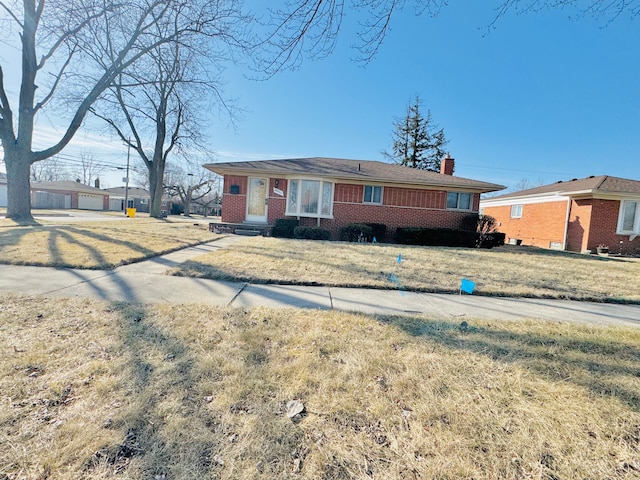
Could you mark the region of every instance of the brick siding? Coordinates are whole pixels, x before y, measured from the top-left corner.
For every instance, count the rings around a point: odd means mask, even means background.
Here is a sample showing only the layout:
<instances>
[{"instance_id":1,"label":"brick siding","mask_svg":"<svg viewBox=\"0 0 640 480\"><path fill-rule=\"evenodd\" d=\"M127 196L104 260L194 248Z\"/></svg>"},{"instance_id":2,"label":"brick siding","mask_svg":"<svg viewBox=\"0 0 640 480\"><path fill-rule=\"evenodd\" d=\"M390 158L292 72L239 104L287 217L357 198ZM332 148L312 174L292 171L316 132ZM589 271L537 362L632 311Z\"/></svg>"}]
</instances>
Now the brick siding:
<instances>
[{"instance_id":1,"label":"brick siding","mask_svg":"<svg viewBox=\"0 0 640 480\"><path fill-rule=\"evenodd\" d=\"M610 253L635 254L640 254L640 236L631 241L629 235L622 235L616 234L618 222L620 206L620 201L614 200L606 200L594 199L592 202L591 226L587 242L587 248L592 250L596 249L598 245L603 244L609 246Z\"/></svg>"},{"instance_id":2,"label":"brick siding","mask_svg":"<svg viewBox=\"0 0 640 480\"><path fill-rule=\"evenodd\" d=\"M333 219L320 219L320 227L330 230L334 239L339 238L340 229L349 224L362 222L373 223L381 223L387 225L387 239L392 240L397 227L421 227L458 228L467 216L472 213L477 213L479 202L479 194L472 194L473 212L446 210L446 191L424 189L393 187L383 187L383 205L363 204L364 185L345 184L337 183L334 189ZM225 176L225 184L222 208L222 221L232 223L239 223L245 220L247 177L235 176ZM268 223L272 224L279 218L285 217L286 205L287 180L271 178L269 184ZM318 218L300 217L300 224L306 226L318 226ZM240 186L240 194L229 194L229 182ZM284 197L275 194L274 187L283 191ZM278 187L274 186L277 179Z\"/></svg>"},{"instance_id":3,"label":"brick siding","mask_svg":"<svg viewBox=\"0 0 640 480\"><path fill-rule=\"evenodd\" d=\"M588 249L588 236L591 228L592 208L592 199L576 200L571 199L571 209L569 219L569 223L567 231L567 250L577 252L581 252Z\"/></svg>"},{"instance_id":4,"label":"brick siding","mask_svg":"<svg viewBox=\"0 0 640 480\"><path fill-rule=\"evenodd\" d=\"M561 246L564 242L567 201L549 202L523 205L521 218L511 218L511 206L483 207L483 214L491 216L496 219L498 231L505 233L507 242L512 238L522 240L522 244L546 248L550 248L552 243L559 243Z\"/></svg>"},{"instance_id":5,"label":"brick siding","mask_svg":"<svg viewBox=\"0 0 640 480\"><path fill-rule=\"evenodd\" d=\"M630 241L629 236L616 234L620 203L616 200L585 199L577 200L571 199L569 221L567 228L566 250L577 252L596 249L599 244L609 245L611 253L636 254L640 253L640 237ZM522 218L510 218L511 206L484 207L483 213L494 217L499 224L498 230L506 234L507 241L511 238L522 239L522 244L545 248L549 248L552 242L563 242L567 208L567 201L556 201L534 204L523 204Z\"/></svg>"}]
</instances>

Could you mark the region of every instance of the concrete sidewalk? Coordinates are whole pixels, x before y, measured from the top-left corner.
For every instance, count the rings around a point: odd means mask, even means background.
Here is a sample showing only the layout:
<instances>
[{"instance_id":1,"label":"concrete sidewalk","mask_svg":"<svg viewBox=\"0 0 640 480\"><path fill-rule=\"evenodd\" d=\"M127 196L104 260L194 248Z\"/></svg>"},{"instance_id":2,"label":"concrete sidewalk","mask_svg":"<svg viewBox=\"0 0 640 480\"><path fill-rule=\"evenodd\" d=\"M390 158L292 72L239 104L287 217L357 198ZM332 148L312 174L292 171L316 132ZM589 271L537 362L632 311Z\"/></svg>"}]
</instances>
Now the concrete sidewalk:
<instances>
[{"instance_id":1,"label":"concrete sidewalk","mask_svg":"<svg viewBox=\"0 0 640 480\"><path fill-rule=\"evenodd\" d=\"M0 292L20 292L25 294L74 297L93 297L108 301L120 301L138 303L204 303L223 306L250 307L259 306L322 309L334 309L372 314L393 314L402 315L421 314L436 318L482 318L500 320L533 318L554 321L573 321L607 325L624 325L640 327L640 306L539 299L487 297L472 295L447 295L372 289L251 284L236 282L228 282L164 275L166 271L190 258L224 248L243 237L228 236L216 241L107 271L0 265Z\"/></svg>"}]
</instances>

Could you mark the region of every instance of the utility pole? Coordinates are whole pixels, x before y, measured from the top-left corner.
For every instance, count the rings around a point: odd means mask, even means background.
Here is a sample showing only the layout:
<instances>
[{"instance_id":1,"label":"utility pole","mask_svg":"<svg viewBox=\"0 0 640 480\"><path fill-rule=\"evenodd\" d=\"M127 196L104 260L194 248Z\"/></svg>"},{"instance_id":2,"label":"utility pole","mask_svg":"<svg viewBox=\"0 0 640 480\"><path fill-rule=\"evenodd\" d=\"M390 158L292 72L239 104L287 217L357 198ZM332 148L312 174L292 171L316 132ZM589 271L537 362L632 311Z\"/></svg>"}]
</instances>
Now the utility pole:
<instances>
[{"instance_id":1,"label":"utility pole","mask_svg":"<svg viewBox=\"0 0 640 480\"><path fill-rule=\"evenodd\" d=\"M127 144L128 148L127 157L127 165L126 169L125 186L125 203L124 208L125 214L127 217L128 201L128 191L129 179L130 157L130 139L129 137Z\"/></svg>"}]
</instances>

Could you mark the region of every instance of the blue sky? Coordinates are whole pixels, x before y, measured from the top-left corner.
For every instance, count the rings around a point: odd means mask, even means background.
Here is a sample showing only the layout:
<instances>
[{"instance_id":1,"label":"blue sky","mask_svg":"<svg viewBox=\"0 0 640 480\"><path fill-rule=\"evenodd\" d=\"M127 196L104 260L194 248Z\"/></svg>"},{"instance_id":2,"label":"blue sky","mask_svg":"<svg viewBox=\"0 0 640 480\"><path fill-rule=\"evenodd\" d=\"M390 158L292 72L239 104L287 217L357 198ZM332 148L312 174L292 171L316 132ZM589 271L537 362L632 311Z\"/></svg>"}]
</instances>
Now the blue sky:
<instances>
[{"instance_id":1,"label":"blue sky","mask_svg":"<svg viewBox=\"0 0 640 480\"><path fill-rule=\"evenodd\" d=\"M575 10L553 10L517 15L513 12L502 18L488 35L485 26L493 21L499 0L476 2L451 0L437 18L416 17L410 7L392 17L391 30L376 57L365 68L352 59L358 54L351 47L357 40L352 29L357 20L348 12L337 50L326 59L315 61L305 60L297 71L283 71L267 81L248 80L249 70L231 64L224 73L224 93L242 109L232 128L228 116L211 114L206 135L216 156L205 161L223 161L322 156L383 161L382 150L390 150L392 122L404 114L407 103L417 94L450 141L447 148L456 160L456 175L501 184L511 188L523 180L536 184L603 174L640 180L640 18L633 20L623 15L613 21L578 16ZM76 159L82 149L93 151L100 159L113 164L126 165L126 148L118 141L84 129L61 156ZM50 145L63 131L51 116L40 120L40 135L35 146ZM102 183L107 186L119 185L122 174L114 169ZM6 50L0 56L5 57L13 52Z\"/></svg>"},{"instance_id":2,"label":"blue sky","mask_svg":"<svg viewBox=\"0 0 640 480\"><path fill-rule=\"evenodd\" d=\"M576 11L556 10L503 17L488 35L485 28L494 18L493 2L451 2L436 18L416 17L410 9L393 17L392 29L376 58L364 68L351 59L357 54L349 47L357 41L347 27L334 54L322 61L305 61L297 71L283 72L263 83L245 79L241 69L227 69L225 92L246 109L233 130L225 117L215 119L209 134L219 161L310 156L382 160L381 150L390 149L393 117L402 116L410 99L417 94L450 140L448 149L456 161L456 175L513 186L524 179L534 184L604 174L640 180L640 48L640 21L623 16L610 23L607 19L577 18Z\"/></svg>"}]
</instances>

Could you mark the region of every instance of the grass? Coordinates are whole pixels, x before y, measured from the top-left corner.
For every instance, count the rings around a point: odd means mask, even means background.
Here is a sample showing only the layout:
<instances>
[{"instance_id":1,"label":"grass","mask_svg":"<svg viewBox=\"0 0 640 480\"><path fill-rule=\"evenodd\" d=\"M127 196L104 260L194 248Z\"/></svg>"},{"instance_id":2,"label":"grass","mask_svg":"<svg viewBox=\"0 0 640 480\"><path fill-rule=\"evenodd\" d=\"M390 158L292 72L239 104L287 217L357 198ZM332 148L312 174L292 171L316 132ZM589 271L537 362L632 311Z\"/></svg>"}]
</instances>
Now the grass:
<instances>
[{"instance_id":1,"label":"grass","mask_svg":"<svg viewBox=\"0 0 640 480\"><path fill-rule=\"evenodd\" d=\"M220 251L195 258L174 270L173 274L206 278L266 283L302 284L402 289L429 292L453 293L458 291L461 278L466 277L477 283L475 294L640 303L640 262L636 259L625 259L584 255L526 247L507 246L490 250L435 247L420 247L295 240L258 237L253 237Z\"/></svg>"},{"instance_id":2,"label":"grass","mask_svg":"<svg viewBox=\"0 0 640 480\"><path fill-rule=\"evenodd\" d=\"M453 321L447 318L368 316L328 311L212 308L207 306L108 304L93 300L36 298L11 295L0 297L0 479L262 479L285 478L344 479L382 478L387 479L623 479L640 478L640 330L530 321L522 322ZM287 401L302 401L306 412L292 420L285 414Z\"/></svg>"},{"instance_id":3,"label":"grass","mask_svg":"<svg viewBox=\"0 0 640 480\"><path fill-rule=\"evenodd\" d=\"M216 235L210 233L205 225L195 225L186 221L168 221L141 217L114 221L98 221L82 223L52 224L42 221L29 225L17 225L9 220L3 220L0 229L0 263L12 264L99 269L115 267L214 239Z\"/></svg>"}]
</instances>

